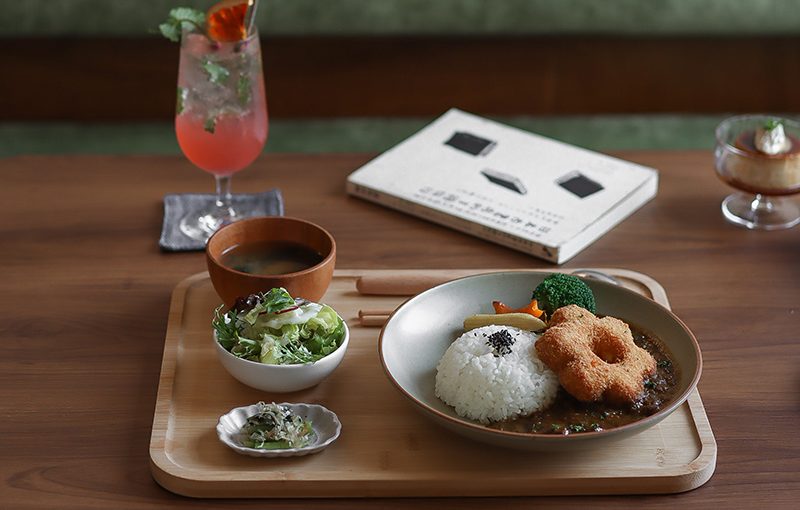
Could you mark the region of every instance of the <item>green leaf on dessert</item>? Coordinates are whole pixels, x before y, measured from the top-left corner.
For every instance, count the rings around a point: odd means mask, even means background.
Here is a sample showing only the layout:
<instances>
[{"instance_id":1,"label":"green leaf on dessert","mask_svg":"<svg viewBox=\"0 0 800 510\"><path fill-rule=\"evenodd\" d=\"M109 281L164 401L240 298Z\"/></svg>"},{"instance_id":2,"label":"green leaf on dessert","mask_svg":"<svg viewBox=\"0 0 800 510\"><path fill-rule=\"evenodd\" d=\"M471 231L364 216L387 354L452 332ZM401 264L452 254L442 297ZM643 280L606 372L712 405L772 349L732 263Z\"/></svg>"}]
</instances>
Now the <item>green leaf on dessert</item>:
<instances>
[{"instance_id":1,"label":"green leaf on dessert","mask_svg":"<svg viewBox=\"0 0 800 510\"><path fill-rule=\"evenodd\" d=\"M240 105L246 106L250 103L252 94L251 89L251 84L250 77L246 74L242 73L239 77L237 84L237 94Z\"/></svg>"},{"instance_id":2,"label":"green leaf on dessert","mask_svg":"<svg viewBox=\"0 0 800 510\"><path fill-rule=\"evenodd\" d=\"M171 9L168 19L158 27L162 35L174 42L179 42L183 29L196 29L200 31L204 31L205 19L205 13L199 10L185 7Z\"/></svg>"},{"instance_id":3,"label":"green leaf on dessert","mask_svg":"<svg viewBox=\"0 0 800 510\"><path fill-rule=\"evenodd\" d=\"M771 131L777 128L778 126L782 125L782 121L778 119L771 119L767 121L766 121L764 125L764 129L768 131Z\"/></svg>"},{"instance_id":4,"label":"green leaf on dessert","mask_svg":"<svg viewBox=\"0 0 800 510\"><path fill-rule=\"evenodd\" d=\"M210 117L208 118L207 118L204 124L204 130L212 134L216 133L215 132L216 122L216 117Z\"/></svg>"},{"instance_id":5,"label":"green leaf on dessert","mask_svg":"<svg viewBox=\"0 0 800 510\"><path fill-rule=\"evenodd\" d=\"M230 71L226 68L222 66L207 59L205 59L202 66L208 75L211 82L219 84L224 82L230 75Z\"/></svg>"},{"instance_id":6,"label":"green leaf on dessert","mask_svg":"<svg viewBox=\"0 0 800 510\"><path fill-rule=\"evenodd\" d=\"M177 87L176 108L176 114L180 115L184 109L184 102L186 97L188 93L188 90L179 86Z\"/></svg>"}]
</instances>

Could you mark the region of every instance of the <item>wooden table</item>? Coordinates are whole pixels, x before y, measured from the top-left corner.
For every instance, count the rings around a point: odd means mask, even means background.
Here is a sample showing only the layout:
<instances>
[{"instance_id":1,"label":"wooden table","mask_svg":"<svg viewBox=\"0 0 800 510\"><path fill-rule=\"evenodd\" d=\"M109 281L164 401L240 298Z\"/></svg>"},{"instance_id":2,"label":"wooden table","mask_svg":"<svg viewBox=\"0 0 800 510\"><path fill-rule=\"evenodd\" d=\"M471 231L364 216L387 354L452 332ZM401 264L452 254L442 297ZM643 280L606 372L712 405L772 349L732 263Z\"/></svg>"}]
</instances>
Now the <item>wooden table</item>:
<instances>
[{"instance_id":1,"label":"wooden table","mask_svg":"<svg viewBox=\"0 0 800 510\"><path fill-rule=\"evenodd\" d=\"M171 289L182 279L206 268L202 253L161 253L157 245L162 219L162 196L168 192L209 191L212 179L178 157L21 157L0 161L2 220L0 362L0 508L80 508L221 507L223 502L195 500L172 495L157 485L150 476L148 447ZM566 506L675 508L791 507L800 501L800 443L797 439L800 403L800 230L752 232L725 223L718 205L729 190L714 177L708 152L639 152L621 156L662 170L659 197L571 260L565 267L620 267L646 273L664 284L675 312L692 328L701 343L705 364L699 388L719 446L715 477L699 490L672 496L521 499L431 499L224 502L227 507L446 508L482 508L491 502L511 508ZM339 268L556 267L522 254L344 195L344 177L369 159L366 155L268 155L233 180L236 191L255 191L277 186L283 190L288 212L326 226L338 240Z\"/></svg>"}]
</instances>

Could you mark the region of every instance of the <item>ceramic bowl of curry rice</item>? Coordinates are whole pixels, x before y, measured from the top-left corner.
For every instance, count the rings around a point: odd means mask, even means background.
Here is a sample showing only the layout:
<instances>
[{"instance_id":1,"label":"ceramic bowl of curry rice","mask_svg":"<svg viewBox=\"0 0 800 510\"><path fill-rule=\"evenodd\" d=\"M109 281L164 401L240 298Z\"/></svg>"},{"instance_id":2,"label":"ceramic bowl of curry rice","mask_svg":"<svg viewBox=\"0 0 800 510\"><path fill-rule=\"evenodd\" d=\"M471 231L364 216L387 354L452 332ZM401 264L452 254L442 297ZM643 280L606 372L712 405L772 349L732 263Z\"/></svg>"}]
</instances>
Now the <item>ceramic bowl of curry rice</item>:
<instances>
[{"instance_id":1,"label":"ceramic bowl of curry rice","mask_svg":"<svg viewBox=\"0 0 800 510\"><path fill-rule=\"evenodd\" d=\"M669 310L650 299L618 285L557 273L510 271L466 277L439 285L407 301L393 313L380 334L379 351L384 371L391 382L414 407L436 423L471 440L514 449L552 451L595 448L639 434L657 425L683 404L697 385L703 365L697 339L682 321Z\"/></svg>"}]
</instances>

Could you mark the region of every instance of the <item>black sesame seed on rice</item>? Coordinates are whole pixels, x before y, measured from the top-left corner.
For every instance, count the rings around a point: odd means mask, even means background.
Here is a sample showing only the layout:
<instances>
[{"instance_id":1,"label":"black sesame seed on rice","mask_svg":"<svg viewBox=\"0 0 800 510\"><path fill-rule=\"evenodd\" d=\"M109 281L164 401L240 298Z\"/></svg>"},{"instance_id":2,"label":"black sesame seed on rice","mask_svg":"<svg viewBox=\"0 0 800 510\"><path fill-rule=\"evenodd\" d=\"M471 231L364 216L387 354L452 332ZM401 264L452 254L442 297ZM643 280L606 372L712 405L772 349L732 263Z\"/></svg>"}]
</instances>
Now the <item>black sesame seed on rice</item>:
<instances>
[{"instance_id":1,"label":"black sesame seed on rice","mask_svg":"<svg viewBox=\"0 0 800 510\"><path fill-rule=\"evenodd\" d=\"M486 343L488 345L493 349L495 358L496 357L504 356L512 352L511 348L514 344L515 340L507 330L503 329L490 335Z\"/></svg>"}]
</instances>

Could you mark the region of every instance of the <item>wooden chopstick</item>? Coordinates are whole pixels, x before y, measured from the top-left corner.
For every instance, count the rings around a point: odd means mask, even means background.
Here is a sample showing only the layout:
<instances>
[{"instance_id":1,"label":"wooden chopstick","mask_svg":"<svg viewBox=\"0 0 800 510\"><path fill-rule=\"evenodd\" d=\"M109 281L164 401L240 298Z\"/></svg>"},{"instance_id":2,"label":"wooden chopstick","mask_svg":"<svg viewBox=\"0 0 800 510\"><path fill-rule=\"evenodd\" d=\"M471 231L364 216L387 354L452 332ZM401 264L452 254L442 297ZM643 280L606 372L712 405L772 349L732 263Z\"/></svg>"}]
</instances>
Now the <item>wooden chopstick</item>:
<instances>
[{"instance_id":1,"label":"wooden chopstick","mask_svg":"<svg viewBox=\"0 0 800 510\"><path fill-rule=\"evenodd\" d=\"M389 316L394 310L372 310L366 309L364 310L359 310L358 314L359 318L363 318L367 316Z\"/></svg>"},{"instance_id":2,"label":"wooden chopstick","mask_svg":"<svg viewBox=\"0 0 800 510\"><path fill-rule=\"evenodd\" d=\"M364 327L382 327L388 319L393 310L359 310L358 315L360 325Z\"/></svg>"},{"instance_id":3,"label":"wooden chopstick","mask_svg":"<svg viewBox=\"0 0 800 510\"><path fill-rule=\"evenodd\" d=\"M479 271L466 269L468 270L426 270L418 274L406 274L402 275L392 274L389 270L358 277L356 281L356 288L361 295L404 296L412 296L451 280L474 274ZM374 310L366 309L359 311L359 320L361 325L367 327L382 327L394 310ZM582 270L584 271L601 272L609 272L604 269ZM565 269L564 272L571 272L571 269Z\"/></svg>"},{"instance_id":4,"label":"wooden chopstick","mask_svg":"<svg viewBox=\"0 0 800 510\"><path fill-rule=\"evenodd\" d=\"M443 270L427 274L413 275L395 275L388 272L384 274L361 276L356 280L356 288L361 295L405 296L412 296L445 282L464 275L469 270L453 271ZM364 327L382 327L394 310L385 310L366 309L358 311L359 324Z\"/></svg>"},{"instance_id":5,"label":"wooden chopstick","mask_svg":"<svg viewBox=\"0 0 800 510\"><path fill-rule=\"evenodd\" d=\"M367 316L360 318L360 325L363 327L383 327L388 320L389 316Z\"/></svg>"},{"instance_id":6,"label":"wooden chopstick","mask_svg":"<svg viewBox=\"0 0 800 510\"><path fill-rule=\"evenodd\" d=\"M474 270L428 270L428 273L414 274L410 275L406 274L402 275L392 274L388 272L383 274L372 274L359 277L356 282L356 287L359 293L363 295L408 296L412 296L451 280L465 276L475 272Z\"/></svg>"}]
</instances>

